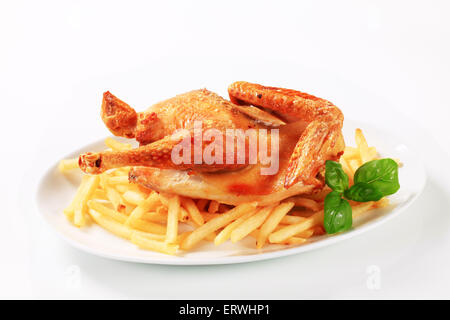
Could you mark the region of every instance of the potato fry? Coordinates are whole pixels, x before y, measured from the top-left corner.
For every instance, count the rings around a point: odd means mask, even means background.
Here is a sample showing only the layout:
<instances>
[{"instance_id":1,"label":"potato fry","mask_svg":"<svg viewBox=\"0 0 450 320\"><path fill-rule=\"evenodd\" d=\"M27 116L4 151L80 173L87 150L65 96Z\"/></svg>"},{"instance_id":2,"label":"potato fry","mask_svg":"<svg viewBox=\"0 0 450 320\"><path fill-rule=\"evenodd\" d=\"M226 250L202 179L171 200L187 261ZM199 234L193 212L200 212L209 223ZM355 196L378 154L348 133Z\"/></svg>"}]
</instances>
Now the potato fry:
<instances>
[{"instance_id":1,"label":"potato fry","mask_svg":"<svg viewBox=\"0 0 450 320\"><path fill-rule=\"evenodd\" d=\"M307 240L307 239L300 237L291 237L283 242L283 244L290 245L297 245L304 244Z\"/></svg>"},{"instance_id":2,"label":"potato fry","mask_svg":"<svg viewBox=\"0 0 450 320\"><path fill-rule=\"evenodd\" d=\"M169 198L168 211L167 225L166 238L166 242L169 243L175 243L177 238L178 232L178 220L180 209L180 200L179 196L176 195Z\"/></svg>"},{"instance_id":3,"label":"potato fry","mask_svg":"<svg viewBox=\"0 0 450 320\"><path fill-rule=\"evenodd\" d=\"M159 195L159 199L163 206L168 207L169 205L170 200L169 199L170 196L166 195L160 193Z\"/></svg>"},{"instance_id":4,"label":"potato fry","mask_svg":"<svg viewBox=\"0 0 450 320\"><path fill-rule=\"evenodd\" d=\"M90 210L88 211L90 215L96 223L105 229L120 237L127 239L131 239L130 238L132 232L131 228L128 227L106 216L104 216L98 212L92 209L88 209Z\"/></svg>"},{"instance_id":5,"label":"potato fry","mask_svg":"<svg viewBox=\"0 0 450 320\"><path fill-rule=\"evenodd\" d=\"M353 177L356 171L362 164L361 160L359 159L350 159L348 162L349 165L351 169L351 177Z\"/></svg>"},{"instance_id":6,"label":"potato fry","mask_svg":"<svg viewBox=\"0 0 450 320\"><path fill-rule=\"evenodd\" d=\"M209 213L216 213L218 211L220 203L214 200L212 200L209 205L208 210Z\"/></svg>"},{"instance_id":7,"label":"potato fry","mask_svg":"<svg viewBox=\"0 0 450 320\"><path fill-rule=\"evenodd\" d=\"M297 196L289 198L285 201L293 201L297 207L303 207L309 209L313 211L317 211L321 209L320 208L319 204L315 201L311 199L305 198L300 196Z\"/></svg>"},{"instance_id":8,"label":"potato fry","mask_svg":"<svg viewBox=\"0 0 450 320\"><path fill-rule=\"evenodd\" d=\"M233 243L234 243L242 239L255 230L261 226L274 209L274 205L262 208L255 214L244 221L233 230L232 231L230 236Z\"/></svg>"},{"instance_id":9,"label":"potato fry","mask_svg":"<svg viewBox=\"0 0 450 320\"><path fill-rule=\"evenodd\" d=\"M151 222L154 222L159 223L164 225L167 224L167 214L164 214L156 212L145 212L141 217L141 219Z\"/></svg>"},{"instance_id":10,"label":"potato fry","mask_svg":"<svg viewBox=\"0 0 450 320\"><path fill-rule=\"evenodd\" d=\"M224 213L230 210L230 207L228 205L220 203L222 204L219 205L218 212L219 213Z\"/></svg>"},{"instance_id":11,"label":"potato fry","mask_svg":"<svg viewBox=\"0 0 450 320\"><path fill-rule=\"evenodd\" d=\"M122 198L129 203L135 205L139 205L139 203L145 200L148 196L141 192L130 190L128 190L122 194Z\"/></svg>"},{"instance_id":12,"label":"potato fry","mask_svg":"<svg viewBox=\"0 0 450 320\"><path fill-rule=\"evenodd\" d=\"M250 211L229 224L218 234L214 240L215 245L219 245L223 243L229 239L231 234L235 228L239 226L241 224L246 220L255 214L255 211Z\"/></svg>"},{"instance_id":13,"label":"potato fry","mask_svg":"<svg viewBox=\"0 0 450 320\"><path fill-rule=\"evenodd\" d=\"M255 209L257 202L247 203L239 205L227 212L217 217L212 219L196 229L182 242L181 247L186 250L191 248L207 236L213 232L225 226L232 221L249 212Z\"/></svg>"},{"instance_id":14,"label":"potato fry","mask_svg":"<svg viewBox=\"0 0 450 320\"><path fill-rule=\"evenodd\" d=\"M262 248L265 243L267 238L272 231L276 228L282 219L294 206L294 202L285 202L275 207L270 215L261 227L258 237L257 242L257 248Z\"/></svg>"},{"instance_id":15,"label":"potato fry","mask_svg":"<svg viewBox=\"0 0 450 320\"><path fill-rule=\"evenodd\" d=\"M81 182L80 186L79 186L73 199L69 205L63 211L66 216L68 220L73 222L74 211L75 205L81 201L82 201L83 191L86 187L87 182L89 176L85 175L84 175Z\"/></svg>"},{"instance_id":16,"label":"potato fry","mask_svg":"<svg viewBox=\"0 0 450 320\"><path fill-rule=\"evenodd\" d=\"M187 236L192 232L190 231L186 231L188 232L185 232L178 234L177 240L177 244L178 244L182 243Z\"/></svg>"},{"instance_id":17,"label":"potato fry","mask_svg":"<svg viewBox=\"0 0 450 320\"><path fill-rule=\"evenodd\" d=\"M210 200L206 199L199 199L197 202L197 207L199 211L205 211L206 208Z\"/></svg>"},{"instance_id":18,"label":"potato fry","mask_svg":"<svg viewBox=\"0 0 450 320\"><path fill-rule=\"evenodd\" d=\"M75 203L74 208L74 224L79 227L84 226L86 222L85 217L85 213L87 213L87 202L90 197L98 186L99 182L99 177L94 175L90 176L87 176L86 181L84 185L82 184L83 188L82 188L79 200Z\"/></svg>"},{"instance_id":19,"label":"potato fry","mask_svg":"<svg viewBox=\"0 0 450 320\"><path fill-rule=\"evenodd\" d=\"M123 184L116 184L118 185L114 185L115 189L121 193L123 194L124 193L128 191L134 191L138 192L142 189L138 186L133 184L127 184L129 185Z\"/></svg>"},{"instance_id":20,"label":"potato fry","mask_svg":"<svg viewBox=\"0 0 450 320\"><path fill-rule=\"evenodd\" d=\"M122 207L125 207L125 205L121 195L117 190L107 185L104 186L107 198L112 204L115 210L123 210Z\"/></svg>"},{"instance_id":21,"label":"potato fry","mask_svg":"<svg viewBox=\"0 0 450 320\"><path fill-rule=\"evenodd\" d=\"M123 151L132 149L132 144L122 143L114 139L109 137L110 138L106 138L104 142L106 146L110 148L115 151Z\"/></svg>"},{"instance_id":22,"label":"potato fry","mask_svg":"<svg viewBox=\"0 0 450 320\"><path fill-rule=\"evenodd\" d=\"M348 160L343 157L341 157L340 162L345 173L348 175L349 179L349 184L352 185L353 183L353 178L354 172L348 161ZM350 158L349 160L351 160Z\"/></svg>"},{"instance_id":23,"label":"potato fry","mask_svg":"<svg viewBox=\"0 0 450 320\"><path fill-rule=\"evenodd\" d=\"M385 197L379 200L380 201L375 202L375 207L378 208L383 208L389 205L390 203L389 199Z\"/></svg>"},{"instance_id":24,"label":"potato fry","mask_svg":"<svg viewBox=\"0 0 450 320\"><path fill-rule=\"evenodd\" d=\"M141 231L133 229L132 232L138 234L143 237L153 240L161 241L164 242L165 240L165 235L159 234L155 234Z\"/></svg>"},{"instance_id":25,"label":"potato fry","mask_svg":"<svg viewBox=\"0 0 450 320\"><path fill-rule=\"evenodd\" d=\"M112 185L116 185L125 184L125 185L129 184L129 181L128 176L124 176L120 175L122 176L115 176L107 178L108 184Z\"/></svg>"},{"instance_id":26,"label":"potato fry","mask_svg":"<svg viewBox=\"0 0 450 320\"><path fill-rule=\"evenodd\" d=\"M151 193L148 198L140 203L138 205L130 214L126 222L125 221L125 225L131 226L133 221L135 221L142 217L143 214L153 209L154 210L160 204L160 200L158 194L154 193Z\"/></svg>"},{"instance_id":27,"label":"potato fry","mask_svg":"<svg viewBox=\"0 0 450 320\"><path fill-rule=\"evenodd\" d=\"M284 227L275 232L270 234L269 238L269 242L274 243L280 243L286 240L291 237L298 235L298 234L311 228L320 223L323 223L323 210L317 212L313 215L302 222Z\"/></svg>"},{"instance_id":28,"label":"potato fry","mask_svg":"<svg viewBox=\"0 0 450 320\"><path fill-rule=\"evenodd\" d=\"M177 251L179 247L177 244L168 244L168 243L150 239L141 235L137 233L133 232L131 235L131 242L135 244L139 247L144 249L149 250L155 251L171 255L174 255Z\"/></svg>"},{"instance_id":29,"label":"potato fry","mask_svg":"<svg viewBox=\"0 0 450 320\"><path fill-rule=\"evenodd\" d=\"M187 211L182 207L180 207L179 212L178 220L181 222L185 222L189 220L189 215Z\"/></svg>"},{"instance_id":30,"label":"potato fry","mask_svg":"<svg viewBox=\"0 0 450 320\"><path fill-rule=\"evenodd\" d=\"M158 234L166 234L166 227L160 224L143 220L141 219L136 219L138 220L133 220L131 223L131 228L139 230L144 232Z\"/></svg>"},{"instance_id":31,"label":"potato fry","mask_svg":"<svg viewBox=\"0 0 450 320\"><path fill-rule=\"evenodd\" d=\"M97 201L93 200L88 200L87 204L89 208L94 210L119 222L123 224L127 220L128 216L115 210L109 208L105 206L101 203Z\"/></svg>"},{"instance_id":32,"label":"potato fry","mask_svg":"<svg viewBox=\"0 0 450 320\"><path fill-rule=\"evenodd\" d=\"M352 217L354 218L358 217L362 214L371 209L375 204L375 202L371 201L370 202L366 202L359 205L352 206Z\"/></svg>"},{"instance_id":33,"label":"potato fry","mask_svg":"<svg viewBox=\"0 0 450 320\"><path fill-rule=\"evenodd\" d=\"M361 130L359 128L355 130L355 140L360 154L360 158L363 164L371 160L371 156L367 142Z\"/></svg>"},{"instance_id":34,"label":"potato fry","mask_svg":"<svg viewBox=\"0 0 450 320\"><path fill-rule=\"evenodd\" d=\"M213 219L222 215L222 214L217 213L211 214L207 212L201 212L201 213L203 217L205 222L207 222Z\"/></svg>"},{"instance_id":35,"label":"potato fry","mask_svg":"<svg viewBox=\"0 0 450 320\"><path fill-rule=\"evenodd\" d=\"M360 154L358 148L357 148L346 146L345 149L344 154L341 156L344 157L346 159L359 158L360 156Z\"/></svg>"},{"instance_id":36,"label":"potato fry","mask_svg":"<svg viewBox=\"0 0 450 320\"><path fill-rule=\"evenodd\" d=\"M78 169L79 167L78 162L78 158L74 158L76 159L65 159L60 161L58 165L58 170L63 173L70 171L74 169Z\"/></svg>"},{"instance_id":37,"label":"potato fry","mask_svg":"<svg viewBox=\"0 0 450 320\"><path fill-rule=\"evenodd\" d=\"M308 218L303 217L290 215L285 215L280 222L280 224L293 224L302 222Z\"/></svg>"},{"instance_id":38,"label":"potato fry","mask_svg":"<svg viewBox=\"0 0 450 320\"><path fill-rule=\"evenodd\" d=\"M93 200L94 199L97 199L106 200L107 198L105 191L101 189L97 188L92 195Z\"/></svg>"},{"instance_id":39,"label":"potato fry","mask_svg":"<svg viewBox=\"0 0 450 320\"><path fill-rule=\"evenodd\" d=\"M204 219L193 200L189 198L182 198L181 201L182 206L188 211L189 215L194 222L199 226L204 224Z\"/></svg>"}]
</instances>

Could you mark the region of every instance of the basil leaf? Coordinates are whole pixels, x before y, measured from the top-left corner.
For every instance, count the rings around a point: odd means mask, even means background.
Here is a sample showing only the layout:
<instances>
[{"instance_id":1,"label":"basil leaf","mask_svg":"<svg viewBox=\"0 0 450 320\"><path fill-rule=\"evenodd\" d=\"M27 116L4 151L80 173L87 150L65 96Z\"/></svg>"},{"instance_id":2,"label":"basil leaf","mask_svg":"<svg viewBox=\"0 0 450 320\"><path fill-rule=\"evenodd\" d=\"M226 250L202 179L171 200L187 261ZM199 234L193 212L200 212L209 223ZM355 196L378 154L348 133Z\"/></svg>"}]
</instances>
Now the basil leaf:
<instances>
[{"instance_id":1,"label":"basil leaf","mask_svg":"<svg viewBox=\"0 0 450 320\"><path fill-rule=\"evenodd\" d=\"M326 162L325 180L326 184L333 190L342 193L348 188L349 183L349 179L347 175L342 168L341 164L337 162L328 160Z\"/></svg>"},{"instance_id":2,"label":"basil leaf","mask_svg":"<svg viewBox=\"0 0 450 320\"><path fill-rule=\"evenodd\" d=\"M393 160L389 158L384 158L386 159L381 159L370 161L361 166L355 173L354 178L354 183L357 184L363 182L371 185L380 191L383 196L390 195L398 191L400 187L398 177L398 164Z\"/></svg>"},{"instance_id":3,"label":"basil leaf","mask_svg":"<svg viewBox=\"0 0 450 320\"><path fill-rule=\"evenodd\" d=\"M360 182L345 191L344 196L348 199L359 202L376 201L380 200L383 196L380 190L372 184L369 184L364 182Z\"/></svg>"},{"instance_id":4,"label":"basil leaf","mask_svg":"<svg viewBox=\"0 0 450 320\"><path fill-rule=\"evenodd\" d=\"M352 225L352 209L348 201L342 198L338 192L332 190L326 197L324 201L324 227L327 233L330 234L341 232L350 229Z\"/></svg>"}]
</instances>

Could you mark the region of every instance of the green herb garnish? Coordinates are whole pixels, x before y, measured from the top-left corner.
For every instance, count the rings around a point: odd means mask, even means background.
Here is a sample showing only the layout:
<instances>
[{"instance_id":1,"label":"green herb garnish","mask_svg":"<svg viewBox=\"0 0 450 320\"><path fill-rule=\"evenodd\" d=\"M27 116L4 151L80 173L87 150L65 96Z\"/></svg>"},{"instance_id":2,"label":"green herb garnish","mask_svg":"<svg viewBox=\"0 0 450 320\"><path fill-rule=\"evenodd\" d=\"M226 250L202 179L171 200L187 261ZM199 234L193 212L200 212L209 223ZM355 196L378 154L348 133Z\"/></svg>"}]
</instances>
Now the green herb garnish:
<instances>
[{"instance_id":1,"label":"green herb garnish","mask_svg":"<svg viewBox=\"0 0 450 320\"><path fill-rule=\"evenodd\" d=\"M352 225L352 209L349 203L346 199L360 202L377 201L385 196L393 194L398 191L400 187L398 179L398 165L394 160L387 158L367 162L357 169L354 176L354 185L349 188L349 179L339 163L334 161L326 160L325 182L333 191L326 196L324 203L324 228L328 234L338 233L350 229Z\"/></svg>"}]
</instances>

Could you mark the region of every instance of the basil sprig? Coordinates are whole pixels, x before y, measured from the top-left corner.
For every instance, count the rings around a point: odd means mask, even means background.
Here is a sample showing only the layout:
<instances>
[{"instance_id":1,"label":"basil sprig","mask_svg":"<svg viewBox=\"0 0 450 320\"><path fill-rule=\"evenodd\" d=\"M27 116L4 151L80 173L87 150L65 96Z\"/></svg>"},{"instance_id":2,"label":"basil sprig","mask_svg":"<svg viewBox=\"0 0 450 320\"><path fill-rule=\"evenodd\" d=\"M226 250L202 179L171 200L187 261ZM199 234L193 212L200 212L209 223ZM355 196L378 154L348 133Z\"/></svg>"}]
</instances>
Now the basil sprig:
<instances>
[{"instance_id":1,"label":"basil sprig","mask_svg":"<svg viewBox=\"0 0 450 320\"><path fill-rule=\"evenodd\" d=\"M383 197L394 193L398 191L400 187L398 179L398 165L393 159L386 158L367 162L357 169L354 176L354 185L349 188L349 178L342 168L341 164L330 160L326 161L325 182L333 191L326 196L324 203L324 228L328 234L338 233L350 229L352 225L352 210L350 204L346 199L359 202L378 201Z\"/></svg>"},{"instance_id":2,"label":"basil sprig","mask_svg":"<svg viewBox=\"0 0 450 320\"><path fill-rule=\"evenodd\" d=\"M335 191L331 191L325 198L324 215L324 227L327 233L331 234L336 233L350 229L352 225L352 209L348 201L342 198L339 192Z\"/></svg>"},{"instance_id":3,"label":"basil sprig","mask_svg":"<svg viewBox=\"0 0 450 320\"><path fill-rule=\"evenodd\" d=\"M349 185L349 179L347 175L342 168L342 166L340 163L333 161L326 161L325 181L328 186L333 190L339 193L343 193L347 189Z\"/></svg>"}]
</instances>

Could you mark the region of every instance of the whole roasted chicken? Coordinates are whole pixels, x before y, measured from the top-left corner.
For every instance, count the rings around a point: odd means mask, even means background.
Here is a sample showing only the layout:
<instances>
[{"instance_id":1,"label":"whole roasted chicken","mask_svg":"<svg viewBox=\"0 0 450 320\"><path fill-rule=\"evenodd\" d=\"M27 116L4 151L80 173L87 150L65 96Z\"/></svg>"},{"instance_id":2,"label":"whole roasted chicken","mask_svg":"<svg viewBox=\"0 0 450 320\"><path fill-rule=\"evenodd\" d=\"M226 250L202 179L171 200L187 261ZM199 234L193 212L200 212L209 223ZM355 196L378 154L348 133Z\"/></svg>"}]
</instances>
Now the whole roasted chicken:
<instances>
[{"instance_id":1,"label":"whole roasted chicken","mask_svg":"<svg viewBox=\"0 0 450 320\"><path fill-rule=\"evenodd\" d=\"M129 181L158 191L189 197L216 200L222 203L234 205L255 200L261 205L274 203L296 195L311 193L324 187L323 172L326 160L338 160L343 153L345 145L342 134L343 113L329 101L294 90L263 86L246 82L235 82L228 87L229 101L205 89L192 91L155 104L145 111L137 113L134 109L108 92L104 93L100 116L113 135L136 139L141 145L137 148L125 151L110 151L82 154L79 159L79 167L87 173L96 174L112 168L131 166ZM251 152L255 140L259 146L277 143L277 171L271 174L261 174L261 169L268 166L257 153L256 162ZM244 148L228 147L225 142L236 141L237 136L230 137L230 130L241 133L248 129L268 133L263 143L260 134L253 142L248 135L244 135ZM199 148L197 143L198 136L196 128L200 122L202 131L213 129L223 135L223 139L203 139ZM173 153L184 145L182 156L189 161L174 161ZM207 151L217 160L213 162L201 158ZM217 149L219 140L223 147ZM216 152L226 150L220 155Z\"/></svg>"}]
</instances>

